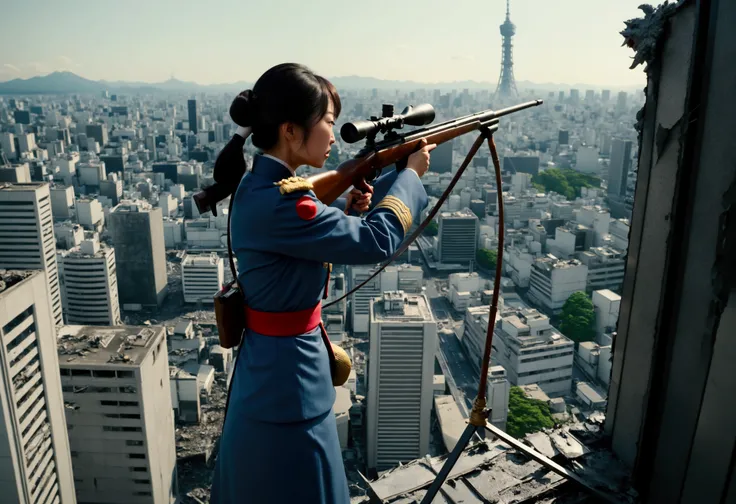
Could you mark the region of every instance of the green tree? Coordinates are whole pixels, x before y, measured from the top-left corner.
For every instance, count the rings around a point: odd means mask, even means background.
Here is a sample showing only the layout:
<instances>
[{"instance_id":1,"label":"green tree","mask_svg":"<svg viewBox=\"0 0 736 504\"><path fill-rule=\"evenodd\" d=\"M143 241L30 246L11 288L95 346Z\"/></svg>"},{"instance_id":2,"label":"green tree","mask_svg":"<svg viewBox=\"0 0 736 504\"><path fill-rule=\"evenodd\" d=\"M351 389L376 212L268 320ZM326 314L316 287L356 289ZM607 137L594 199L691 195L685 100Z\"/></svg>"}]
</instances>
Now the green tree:
<instances>
[{"instance_id":1,"label":"green tree","mask_svg":"<svg viewBox=\"0 0 736 504\"><path fill-rule=\"evenodd\" d=\"M595 336L595 327L594 329L595 317L594 306L585 292L579 291L574 293L568 298L563 306L560 318L560 329L562 333L577 343L594 340Z\"/></svg>"},{"instance_id":2,"label":"green tree","mask_svg":"<svg viewBox=\"0 0 736 504\"><path fill-rule=\"evenodd\" d=\"M476 256L476 260L479 266L483 268L488 270L495 271L497 259L497 251L482 248L477 251Z\"/></svg>"},{"instance_id":3,"label":"green tree","mask_svg":"<svg viewBox=\"0 0 736 504\"><path fill-rule=\"evenodd\" d=\"M436 236L438 233L438 224L434 221L430 221L430 222L425 228L422 233L428 236Z\"/></svg>"},{"instance_id":4,"label":"green tree","mask_svg":"<svg viewBox=\"0 0 736 504\"><path fill-rule=\"evenodd\" d=\"M543 187L546 192L553 191L564 196L568 199L573 199L577 196L580 196L582 187L600 187L600 179L592 175L584 174L568 168L564 169L553 168L542 171L531 179L534 187L538 188Z\"/></svg>"},{"instance_id":5,"label":"green tree","mask_svg":"<svg viewBox=\"0 0 736 504\"><path fill-rule=\"evenodd\" d=\"M542 401L529 398L525 395L521 388L515 386L510 388L509 399L509 406L508 417L505 431L516 438L522 438L527 434L539 431L545 428L550 428L554 427L555 423L552 417L548 404Z\"/></svg>"}]
</instances>

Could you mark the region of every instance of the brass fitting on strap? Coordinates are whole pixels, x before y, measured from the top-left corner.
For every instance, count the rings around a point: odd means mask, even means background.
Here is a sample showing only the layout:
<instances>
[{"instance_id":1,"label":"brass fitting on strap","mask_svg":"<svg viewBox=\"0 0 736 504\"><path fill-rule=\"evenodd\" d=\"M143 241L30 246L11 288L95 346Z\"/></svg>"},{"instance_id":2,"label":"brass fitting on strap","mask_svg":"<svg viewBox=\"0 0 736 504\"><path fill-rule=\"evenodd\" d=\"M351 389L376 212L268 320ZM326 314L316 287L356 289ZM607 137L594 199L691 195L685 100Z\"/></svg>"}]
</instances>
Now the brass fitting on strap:
<instances>
[{"instance_id":1,"label":"brass fitting on strap","mask_svg":"<svg viewBox=\"0 0 736 504\"><path fill-rule=\"evenodd\" d=\"M472 411L471 411L469 419L469 423L474 426L479 427L485 427L488 415L488 411L485 409L486 405L486 401L485 398L477 397L474 402Z\"/></svg>"}]
</instances>

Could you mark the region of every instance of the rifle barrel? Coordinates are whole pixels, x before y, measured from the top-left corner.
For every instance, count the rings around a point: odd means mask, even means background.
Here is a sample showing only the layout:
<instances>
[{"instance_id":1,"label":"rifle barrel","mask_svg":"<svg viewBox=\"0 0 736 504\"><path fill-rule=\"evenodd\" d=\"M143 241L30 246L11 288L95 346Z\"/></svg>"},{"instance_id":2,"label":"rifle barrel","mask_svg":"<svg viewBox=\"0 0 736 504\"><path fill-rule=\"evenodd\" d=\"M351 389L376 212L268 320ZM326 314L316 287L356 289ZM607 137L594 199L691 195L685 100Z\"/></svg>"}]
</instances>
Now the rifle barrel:
<instances>
[{"instance_id":1,"label":"rifle barrel","mask_svg":"<svg viewBox=\"0 0 736 504\"><path fill-rule=\"evenodd\" d=\"M473 122L477 122L482 125L501 117L529 108L543 104L543 100L537 99L501 109L495 111L490 109L446 121L410 131L398 138L385 141L377 142L376 149L378 150L402 143L409 142L427 136L445 131L449 129L456 128Z\"/></svg>"}]
</instances>

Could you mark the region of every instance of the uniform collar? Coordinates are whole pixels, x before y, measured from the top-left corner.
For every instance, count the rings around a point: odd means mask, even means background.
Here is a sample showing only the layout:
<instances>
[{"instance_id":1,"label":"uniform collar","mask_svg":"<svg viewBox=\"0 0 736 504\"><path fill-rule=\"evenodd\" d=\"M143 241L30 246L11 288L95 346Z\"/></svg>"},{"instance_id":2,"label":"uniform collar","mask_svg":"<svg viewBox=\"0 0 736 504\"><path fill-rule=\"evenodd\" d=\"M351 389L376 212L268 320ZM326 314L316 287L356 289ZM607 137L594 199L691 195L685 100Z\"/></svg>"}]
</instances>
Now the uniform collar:
<instances>
[{"instance_id":1,"label":"uniform collar","mask_svg":"<svg viewBox=\"0 0 736 504\"><path fill-rule=\"evenodd\" d=\"M276 181L293 176L291 169L281 160L272 156L264 154L256 154L254 157L252 172L273 181Z\"/></svg>"}]
</instances>

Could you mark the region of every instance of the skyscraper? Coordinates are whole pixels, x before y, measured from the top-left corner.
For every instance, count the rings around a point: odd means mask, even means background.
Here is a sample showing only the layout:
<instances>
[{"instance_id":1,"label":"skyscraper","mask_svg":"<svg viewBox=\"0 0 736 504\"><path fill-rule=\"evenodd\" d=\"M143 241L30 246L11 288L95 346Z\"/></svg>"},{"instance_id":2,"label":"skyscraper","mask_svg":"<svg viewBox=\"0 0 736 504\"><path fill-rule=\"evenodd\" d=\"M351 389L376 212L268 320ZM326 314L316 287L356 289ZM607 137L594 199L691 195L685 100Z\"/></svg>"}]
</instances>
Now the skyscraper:
<instances>
[{"instance_id":1,"label":"skyscraper","mask_svg":"<svg viewBox=\"0 0 736 504\"><path fill-rule=\"evenodd\" d=\"M611 151L608 180L608 193L609 197L619 198L625 196L627 187L627 181L631 163L631 158L632 142L619 139L613 139L611 146Z\"/></svg>"},{"instance_id":2,"label":"skyscraper","mask_svg":"<svg viewBox=\"0 0 736 504\"><path fill-rule=\"evenodd\" d=\"M45 275L37 271L0 272L0 488L2 492L0 499L3 503L18 504L55 502L64 504L75 502L71 459L60 380L53 312Z\"/></svg>"},{"instance_id":3,"label":"skyscraper","mask_svg":"<svg viewBox=\"0 0 736 504\"><path fill-rule=\"evenodd\" d=\"M51 298L51 306L52 316L56 325L63 324L62 307L55 244L49 185L44 183L0 184L0 269L11 269L44 270Z\"/></svg>"},{"instance_id":4,"label":"skyscraper","mask_svg":"<svg viewBox=\"0 0 736 504\"><path fill-rule=\"evenodd\" d=\"M434 356L437 344L437 326L425 295L407 295L402 291L386 291L381 298L371 301L370 346L367 373L368 390L367 403L367 466L380 471L399 464L428 454L430 434L430 416L433 394Z\"/></svg>"},{"instance_id":5,"label":"skyscraper","mask_svg":"<svg viewBox=\"0 0 736 504\"><path fill-rule=\"evenodd\" d=\"M127 307L132 309L144 306L159 306L168 292L165 248L162 215L162 208L152 208L148 203L140 201L135 202L124 201L110 212L108 225L113 241L117 266L119 299L123 309Z\"/></svg>"},{"instance_id":6,"label":"skyscraper","mask_svg":"<svg viewBox=\"0 0 736 504\"><path fill-rule=\"evenodd\" d=\"M60 330L58 349L61 381L63 391L77 498L79 502L122 502L156 504L171 504L177 500L176 454L166 335L164 327L136 327L64 326Z\"/></svg>"},{"instance_id":7,"label":"skyscraper","mask_svg":"<svg viewBox=\"0 0 736 504\"><path fill-rule=\"evenodd\" d=\"M507 8L505 21L500 27L500 31L503 39L502 46L502 61L501 70L496 95L497 98L515 97L518 93L516 87L513 69L513 47L512 38L515 34L515 26L510 20L510 0L507 0Z\"/></svg>"},{"instance_id":8,"label":"skyscraper","mask_svg":"<svg viewBox=\"0 0 736 504\"><path fill-rule=\"evenodd\" d=\"M467 209L455 212L442 212L439 219L438 236L438 254L440 262L446 264L467 264L475 260L476 246L478 240L479 222L478 217Z\"/></svg>"},{"instance_id":9,"label":"skyscraper","mask_svg":"<svg viewBox=\"0 0 736 504\"><path fill-rule=\"evenodd\" d=\"M197 125L197 106L196 99L189 99L188 102L188 118L189 130L195 134L198 132Z\"/></svg>"},{"instance_id":10,"label":"skyscraper","mask_svg":"<svg viewBox=\"0 0 736 504\"><path fill-rule=\"evenodd\" d=\"M68 251L62 251L58 254L64 312L66 324L95 325L119 325L121 321L117 282L115 255L113 249L100 243L96 235L83 241L80 246Z\"/></svg>"},{"instance_id":11,"label":"skyscraper","mask_svg":"<svg viewBox=\"0 0 736 504\"><path fill-rule=\"evenodd\" d=\"M438 173L448 173L452 172L453 148L454 141L450 141L439 145L432 153L432 158L431 171Z\"/></svg>"}]
</instances>

